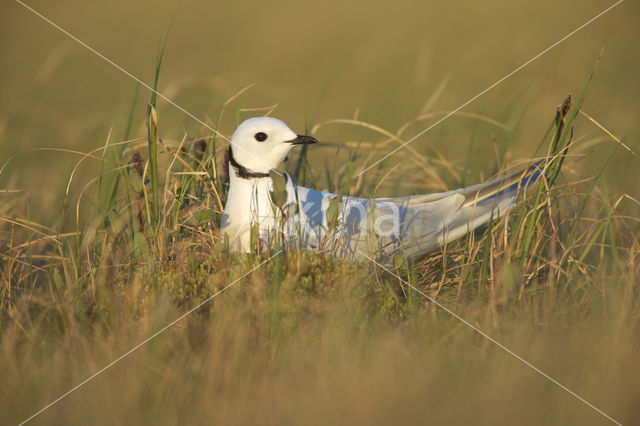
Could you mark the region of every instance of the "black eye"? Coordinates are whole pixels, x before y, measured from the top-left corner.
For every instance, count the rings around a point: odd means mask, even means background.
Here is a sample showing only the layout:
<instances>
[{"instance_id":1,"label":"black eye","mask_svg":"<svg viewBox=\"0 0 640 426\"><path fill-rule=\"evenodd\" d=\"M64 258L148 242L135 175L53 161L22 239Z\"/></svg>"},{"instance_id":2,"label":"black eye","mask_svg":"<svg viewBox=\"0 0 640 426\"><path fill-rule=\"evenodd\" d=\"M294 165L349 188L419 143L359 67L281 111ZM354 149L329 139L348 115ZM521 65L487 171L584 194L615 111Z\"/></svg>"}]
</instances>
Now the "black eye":
<instances>
[{"instance_id":1,"label":"black eye","mask_svg":"<svg viewBox=\"0 0 640 426\"><path fill-rule=\"evenodd\" d=\"M266 140L268 136L267 135L267 134L263 132L259 132L255 134L254 137L258 142L262 142Z\"/></svg>"}]
</instances>

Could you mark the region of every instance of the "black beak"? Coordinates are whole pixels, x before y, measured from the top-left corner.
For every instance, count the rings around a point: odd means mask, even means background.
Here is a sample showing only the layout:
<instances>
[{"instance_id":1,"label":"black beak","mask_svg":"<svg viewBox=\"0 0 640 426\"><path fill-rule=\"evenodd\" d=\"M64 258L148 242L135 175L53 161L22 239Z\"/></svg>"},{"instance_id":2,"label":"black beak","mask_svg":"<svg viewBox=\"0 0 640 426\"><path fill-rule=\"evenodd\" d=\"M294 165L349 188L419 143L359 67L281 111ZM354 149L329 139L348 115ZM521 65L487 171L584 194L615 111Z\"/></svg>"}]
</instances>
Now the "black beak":
<instances>
[{"instance_id":1,"label":"black beak","mask_svg":"<svg viewBox=\"0 0 640 426\"><path fill-rule=\"evenodd\" d=\"M313 144L318 143L318 140L313 137L305 135L296 135L298 136L294 139L285 142L292 144L293 145L302 145Z\"/></svg>"}]
</instances>

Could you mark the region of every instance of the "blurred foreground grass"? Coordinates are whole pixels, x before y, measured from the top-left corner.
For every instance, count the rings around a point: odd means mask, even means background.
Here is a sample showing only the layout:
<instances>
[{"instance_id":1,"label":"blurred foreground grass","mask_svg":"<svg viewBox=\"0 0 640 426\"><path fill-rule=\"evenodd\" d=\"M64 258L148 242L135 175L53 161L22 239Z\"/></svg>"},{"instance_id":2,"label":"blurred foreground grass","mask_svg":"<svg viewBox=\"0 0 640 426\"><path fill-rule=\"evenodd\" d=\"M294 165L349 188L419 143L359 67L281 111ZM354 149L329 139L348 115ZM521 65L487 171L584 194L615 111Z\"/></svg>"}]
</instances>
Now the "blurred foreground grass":
<instances>
[{"instance_id":1,"label":"blurred foreground grass","mask_svg":"<svg viewBox=\"0 0 640 426\"><path fill-rule=\"evenodd\" d=\"M287 259L282 266L271 264L251 275L212 304L165 333L40 416L34 423L81 424L147 423L174 424L230 423L237 424L416 423L455 424L607 424L604 418L434 306L415 300L397 302L398 284L363 268L337 264L320 265L317 258L304 257L299 267L295 259ZM121 286L110 280L114 288L98 290L96 310L89 315L78 314L70 297L57 292L58 303L44 297L24 303L2 335L3 413L9 423L16 423L114 359L250 266L237 259L218 260L210 256L201 266L162 274L156 288L150 285L148 275L141 272ZM578 284L581 290L552 287L525 304L514 295L508 280L497 280L485 297L456 297L454 292L443 292L437 299L626 425L637 421L638 386L637 287L638 265L616 278L598 278ZM285 271L279 293L273 295L272 276L281 273ZM33 315L38 303L63 315Z\"/></svg>"},{"instance_id":2,"label":"blurred foreground grass","mask_svg":"<svg viewBox=\"0 0 640 426\"><path fill-rule=\"evenodd\" d=\"M471 184L545 154L551 138L534 154L557 103L571 90L577 98L594 61L605 44L605 54L582 109L637 152L638 91L633 70L640 62L632 47L636 4L606 17L430 133L359 181L353 174L405 140L607 6L597 1L557 5L513 6L509 2L434 4L401 2L373 9L362 2L321 7L289 4L214 7L204 2L183 5L168 41L158 89L228 136L240 119L270 112L325 141L301 160L294 155L287 166L303 183L366 196L434 191ZM0 411L8 424L16 424L260 262L265 257L229 255L219 240L217 222L224 200L221 140L169 106L158 103L158 199L153 198L144 114L150 95L74 45L17 6L3 5L3 30L2 87L8 101L0 105L1 174L0 233L0 353ZM291 252L275 259L35 419L33 423L78 424L288 423L607 424L603 417L374 266L349 264L316 254ZM413 265L397 263L397 273L625 425L638 423L638 384L640 243L637 160L584 115L577 115L572 145L560 179L536 210L532 199L509 217ZM33 3L48 16L150 82L159 38L176 4L156 4L154 11L139 5L86 5L80 2L64 6Z\"/></svg>"}]
</instances>

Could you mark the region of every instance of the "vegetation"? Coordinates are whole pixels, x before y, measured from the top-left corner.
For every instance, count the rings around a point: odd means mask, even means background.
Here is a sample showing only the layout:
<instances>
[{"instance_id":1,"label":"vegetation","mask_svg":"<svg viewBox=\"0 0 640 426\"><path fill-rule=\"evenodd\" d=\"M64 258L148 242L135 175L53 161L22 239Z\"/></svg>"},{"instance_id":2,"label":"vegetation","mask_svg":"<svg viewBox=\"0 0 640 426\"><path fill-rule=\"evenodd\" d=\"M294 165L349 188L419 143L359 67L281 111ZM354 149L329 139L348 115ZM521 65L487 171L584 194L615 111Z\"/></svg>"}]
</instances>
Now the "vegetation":
<instances>
[{"instance_id":1,"label":"vegetation","mask_svg":"<svg viewBox=\"0 0 640 426\"><path fill-rule=\"evenodd\" d=\"M267 249L267 253L248 255L230 254L218 228L226 194L223 135L245 116L272 113L275 108L246 107L248 87L227 95L206 127L179 132L162 118L173 114L141 87L127 93L126 119L80 149L78 144L55 149L75 158L73 165L56 168L68 177L64 183L39 180L51 195L42 198L16 188L30 169L16 165L39 161L32 145L22 159L2 152L0 220L0 402L4 421L16 425L120 357L119 361L32 420L33 424L218 424L386 424L393 423L476 424L607 424L608 418L553 383L430 301L434 299L616 420L627 425L638 422L640 326L640 219L634 146L585 110L600 71L593 68L581 90L545 114L548 125L522 131L523 99L509 99L503 111L488 115L481 110L456 114L451 120L465 119L468 124L450 132L467 135L468 144L457 157L434 138L416 142L360 177L356 174L441 114L431 108L439 101L435 95L416 118L394 130L362 117L318 119L319 100L304 126L324 142L292 157L285 166L301 183L338 192L366 196L441 190L466 185L546 159L544 177L511 214L415 263L398 257L388 273L370 262L355 264L312 252ZM162 92L160 69L169 37L164 38L157 56L154 84ZM528 142L521 161L515 157L523 131ZM144 121L140 103L150 98ZM574 79L584 82L586 67ZM31 124L46 127L36 115ZM577 170L594 155L597 161Z\"/></svg>"}]
</instances>

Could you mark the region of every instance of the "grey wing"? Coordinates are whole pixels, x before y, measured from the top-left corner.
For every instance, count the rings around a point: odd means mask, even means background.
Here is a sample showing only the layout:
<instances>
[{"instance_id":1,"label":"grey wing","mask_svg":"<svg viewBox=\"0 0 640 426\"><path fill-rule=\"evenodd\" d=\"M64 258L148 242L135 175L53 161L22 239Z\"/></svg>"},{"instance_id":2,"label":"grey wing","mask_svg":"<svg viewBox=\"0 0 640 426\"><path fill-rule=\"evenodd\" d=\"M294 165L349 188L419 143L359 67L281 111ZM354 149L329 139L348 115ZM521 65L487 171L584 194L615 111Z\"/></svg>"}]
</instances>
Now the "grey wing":
<instances>
[{"instance_id":1,"label":"grey wing","mask_svg":"<svg viewBox=\"0 0 640 426\"><path fill-rule=\"evenodd\" d=\"M336 256L361 260L358 250L380 258L388 258L396 254L415 257L438 248L445 243L456 239L513 208L519 195L540 173L540 162L526 169L485 183L447 192L398 198L382 198L370 200L344 196L340 202L338 220L333 229L329 229L327 214L330 203L338 195L297 186L287 179L288 203L296 209L287 222L286 234L302 248L325 250Z\"/></svg>"}]
</instances>

